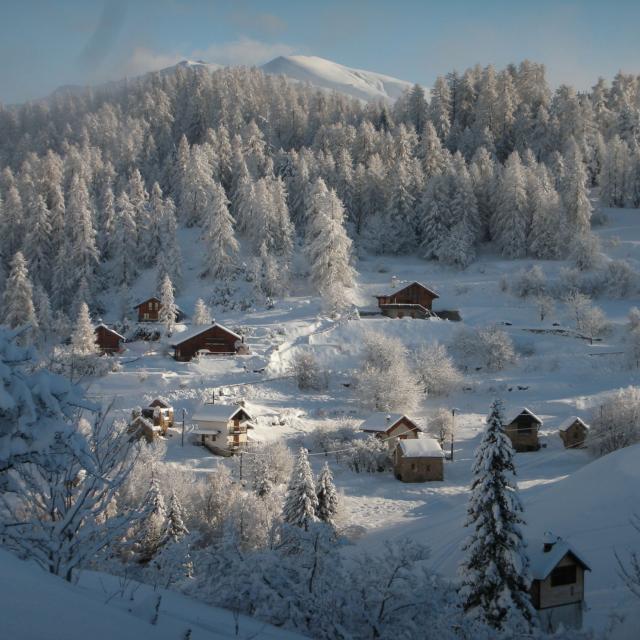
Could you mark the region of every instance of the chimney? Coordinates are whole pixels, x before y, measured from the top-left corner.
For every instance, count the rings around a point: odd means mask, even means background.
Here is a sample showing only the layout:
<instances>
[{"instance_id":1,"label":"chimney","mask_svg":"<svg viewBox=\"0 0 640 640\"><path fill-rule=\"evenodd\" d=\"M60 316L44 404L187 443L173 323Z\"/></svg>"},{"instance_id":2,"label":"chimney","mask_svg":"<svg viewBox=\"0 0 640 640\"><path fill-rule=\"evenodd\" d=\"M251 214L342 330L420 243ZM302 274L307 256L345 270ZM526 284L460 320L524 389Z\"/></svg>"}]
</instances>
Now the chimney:
<instances>
[{"instance_id":1,"label":"chimney","mask_svg":"<svg viewBox=\"0 0 640 640\"><path fill-rule=\"evenodd\" d=\"M241 338L241 343L244 344L244 335L242 335Z\"/></svg>"},{"instance_id":2,"label":"chimney","mask_svg":"<svg viewBox=\"0 0 640 640\"><path fill-rule=\"evenodd\" d=\"M546 553L551 551L556 542L557 542L558 538L548 531L544 533L543 540L543 551Z\"/></svg>"},{"instance_id":3,"label":"chimney","mask_svg":"<svg viewBox=\"0 0 640 640\"><path fill-rule=\"evenodd\" d=\"M388 426L389 425L391 418L390 414L387 414L386 418L386 422Z\"/></svg>"}]
</instances>

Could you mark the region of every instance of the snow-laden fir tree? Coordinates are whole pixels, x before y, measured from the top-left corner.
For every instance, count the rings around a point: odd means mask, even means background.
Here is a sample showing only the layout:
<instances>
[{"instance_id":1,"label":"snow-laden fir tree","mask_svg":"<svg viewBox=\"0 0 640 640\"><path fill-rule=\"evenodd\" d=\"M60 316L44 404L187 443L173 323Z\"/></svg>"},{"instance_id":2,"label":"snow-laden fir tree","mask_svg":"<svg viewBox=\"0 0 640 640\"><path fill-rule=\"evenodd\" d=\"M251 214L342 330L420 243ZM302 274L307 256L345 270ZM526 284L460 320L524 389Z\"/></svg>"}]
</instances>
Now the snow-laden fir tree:
<instances>
[{"instance_id":1,"label":"snow-laden fir tree","mask_svg":"<svg viewBox=\"0 0 640 640\"><path fill-rule=\"evenodd\" d=\"M192 322L196 326L209 326L212 322L212 318L211 313L209 309L202 298L198 298L196 301L194 311Z\"/></svg>"},{"instance_id":2,"label":"snow-laden fir tree","mask_svg":"<svg viewBox=\"0 0 640 640\"><path fill-rule=\"evenodd\" d=\"M461 579L460 594L466 614L498 630L511 632L531 632L535 615L528 590L530 585L529 565L521 530L523 512L515 479L514 452L510 440L505 433L502 403L496 399L492 405L485 432L476 453L472 468L473 478L465 526L472 532L461 548L465 556L459 571Z\"/></svg>"},{"instance_id":3,"label":"snow-laden fir tree","mask_svg":"<svg viewBox=\"0 0 640 640\"><path fill-rule=\"evenodd\" d=\"M222 186L218 183L214 183L211 190L211 196L208 208L204 214L205 218L204 236L206 247L206 262L207 268L206 273L213 278L225 278L230 276L233 272L239 247L233 227L234 221L228 209L229 202Z\"/></svg>"},{"instance_id":4,"label":"snow-laden fir tree","mask_svg":"<svg viewBox=\"0 0 640 640\"><path fill-rule=\"evenodd\" d=\"M310 266L310 280L316 290L320 293L329 309L333 311L343 308L348 304L349 291L354 285L355 272L350 263L352 243L344 227L344 209L334 190L328 190L322 179L318 179L315 184L310 199L313 208L307 213L307 229L305 241L305 247Z\"/></svg>"},{"instance_id":5,"label":"snow-laden fir tree","mask_svg":"<svg viewBox=\"0 0 640 640\"><path fill-rule=\"evenodd\" d=\"M137 231L134 208L130 202L127 193L123 191L119 196L116 202L116 222L113 243L111 247L113 258L113 274L116 284L131 286L138 272L137 249Z\"/></svg>"},{"instance_id":6,"label":"snow-laden fir tree","mask_svg":"<svg viewBox=\"0 0 640 640\"><path fill-rule=\"evenodd\" d=\"M80 356L88 356L97 354L99 350L96 341L96 336L92 322L90 317L88 305L83 301L79 306L79 311L75 327L71 337L71 347L74 354Z\"/></svg>"},{"instance_id":7,"label":"snow-laden fir tree","mask_svg":"<svg viewBox=\"0 0 640 640\"><path fill-rule=\"evenodd\" d=\"M164 325L166 335L170 337L175 329L176 320L178 313L178 309L174 297L174 290L173 285L169 276L165 275L159 294L160 300L160 309L158 315L159 322Z\"/></svg>"},{"instance_id":8,"label":"snow-laden fir tree","mask_svg":"<svg viewBox=\"0 0 640 640\"><path fill-rule=\"evenodd\" d=\"M146 506L146 514L141 524L141 528L136 545L137 555L138 561L143 564L150 562L166 542L167 538L168 516L166 506L156 474L152 472L152 476Z\"/></svg>"},{"instance_id":9,"label":"snow-laden fir tree","mask_svg":"<svg viewBox=\"0 0 640 640\"><path fill-rule=\"evenodd\" d=\"M184 523L184 514L182 506L175 491L172 491L169 504L169 508L167 514L167 539L173 542L178 542L184 538L189 532Z\"/></svg>"},{"instance_id":10,"label":"snow-laden fir tree","mask_svg":"<svg viewBox=\"0 0 640 640\"><path fill-rule=\"evenodd\" d=\"M572 237L585 233L590 230L590 223L592 212L592 206L589 198L587 169L584 163L582 154L576 142L572 138L568 152L565 156L565 174L561 184L561 195L566 215L567 228Z\"/></svg>"},{"instance_id":11,"label":"snow-laden fir tree","mask_svg":"<svg viewBox=\"0 0 640 640\"><path fill-rule=\"evenodd\" d=\"M19 337L19 341L24 344L33 340L38 330L38 322L33 302L33 289L25 258L21 252L17 252L11 262L11 269L5 285L5 289L3 297L3 322L11 328L22 327L28 327Z\"/></svg>"},{"instance_id":12,"label":"snow-laden fir tree","mask_svg":"<svg viewBox=\"0 0 640 640\"><path fill-rule=\"evenodd\" d=\"M283 522L307 530L312 523L317 521L316 513L318 506L318 499L315 488L313 476L306 449L301 447L290 479L283 508Z\"/></svg>"},{"instance_id":13,"label":"snow-laden fir tree","mask_svg":"<svg viewBox=\"0 0 640 640\"><path fill-rule=\"evenodd\" d=\"M49 287L51 280L51 264L53 259L52 250L52 229L50 221L50 212L42 195L38 194L30 203L28 213L28 219L29 223L24 242L24 253L29 265L29 271L34 281L45 287Z\"/></svg>"},{"instance_id":14,"label":"snow-laden fir tree","mask_svg":"<svg viewBox=\"0 0 640 640\"><path fill-rule=\"evenodd\" d=\"M183 277L182 272L182 266L183 260L177 237L177 232L176 211L174 203L171 198L166 198L163 203L162 208L162 216L160 224L160 232L161 248L158 250L156 262L156 285L159 290L166 275L169 275L175 288L179 290L181 286Z\"/></svg>"},{"instance_id":15,"label":"snow-laden fir tree","mask_svg":"<svg viewBox=\"0 0 640 640\"><path fill-rule=\"evenodd\" d=\"M319 520L327 524L333 525L337 514L339 505L338 496L333 480L333 475L326 461L317 480L316 487L316 492L318 503L316 510L316 515Z\"/></svg>"}]
</instances>

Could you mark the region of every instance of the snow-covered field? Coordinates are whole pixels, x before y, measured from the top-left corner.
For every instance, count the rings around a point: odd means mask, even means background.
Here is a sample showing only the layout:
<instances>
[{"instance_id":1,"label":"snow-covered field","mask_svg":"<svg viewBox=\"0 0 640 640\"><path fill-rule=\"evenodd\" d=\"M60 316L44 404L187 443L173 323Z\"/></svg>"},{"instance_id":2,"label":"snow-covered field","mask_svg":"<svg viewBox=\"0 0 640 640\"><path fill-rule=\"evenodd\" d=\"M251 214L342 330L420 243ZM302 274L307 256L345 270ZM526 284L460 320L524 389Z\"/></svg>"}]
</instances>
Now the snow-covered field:
<instances>
[{"instance_id":1,"label":"snow-covered field","mask_svg":"<svg viewBox=\"0 0 640 640\"><path fill-rule=\"evenodd\" d=\"M613 324L613 330L599 343L570 336L530 331L571 326L565 310L559 304L554 316L540 323L533 303L502 292L501 281L522 268L538 263L549 278L556 276L564 262L504 261L485 254L463 273L416 259L366 255L359 260L358 306L371 306L374 294L392 290L391 277L401 282L422 281L441 294L434 308L459 309L464 322L366 317L333 321L322 316L318 299L301 290L268 310L215 312L216 320L232 328L249 327L251 356L207 358L199 362L177 363L171 358L166 343L133 343L121 358L122 369L92 383L89 393L107 403L113 401L115 413L126 414L160 394L173 402L178 420L184 411L187 435L181 447L180 429L173 429L167 444L166 461L205 474L222 461L191 442L189 416L216 391L218 403L244 398L259 424L250 437L260 441L281 439L295 447L307 432L328 421L367 417L345 384L351 370L357 366L362 333L370 329L396 336L409 346L437 340L446 345L460 326L481 327L498 322L509 333L521 355L517 364L497 373L468 371L463 391L445 398L427 398L413 416L425 424L437 408L457 409L457 430L453 461L445 462L445 481L415 485L399 483L389 474L355 474L333 463L336 483L342 493L349 524L360 526L367 532L354 544L373 547L386 538L409 536L431 546L433 567L453 577L460 558L460 545L466 534L463 524L470 480L470 466L491 400L497 395L503 397L508 414L527 406L544 419L540 452L517 454L516 463L529 535L539 538L546 529L570 541L592 564L586 585L586 624L603 629L612 613L630 612L634 604L618 573L615 552L623 554L638 537L628 521L640 504L640 445L594 461L585 450L564 450L556 428L570 415L587 417L609 391L640 382L638 371L624 367L623 358L626 315L639 299L597 300ZM626 258L637 268L640 264L640 211L611 209L608 223L596 230L609 257ZM300 349L310 349L331 372L329 390L321 393L300 393L286 374L293 355ZM197 297L208 295L204 280L189 276L176 302L189 314ZM199 251L182 250L192 261L187 268L197 274ZM143 298L150 284L142 277L137 293ZM312 456L312 462L318 469L325 456ZM182 242L198 242L187 235Z\"/></svg>"}]
</instances>

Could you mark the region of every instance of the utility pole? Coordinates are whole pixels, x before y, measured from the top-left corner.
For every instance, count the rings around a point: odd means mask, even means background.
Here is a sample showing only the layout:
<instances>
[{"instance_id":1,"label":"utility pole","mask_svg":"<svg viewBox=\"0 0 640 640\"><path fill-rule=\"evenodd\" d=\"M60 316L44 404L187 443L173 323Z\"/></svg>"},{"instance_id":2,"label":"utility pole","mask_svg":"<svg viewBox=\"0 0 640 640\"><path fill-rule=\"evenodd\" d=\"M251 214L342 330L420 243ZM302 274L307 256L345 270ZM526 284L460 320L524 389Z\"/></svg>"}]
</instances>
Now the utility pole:
<instances>
[{"instance_id":1,"label":"utility pole","mask_svg":"<svg viewBox=\"0 0 640 640\"><path fill-rule=\"evenodd\" d=\"M240 481L242 484L243 476L243 453L241 450L240 454L240 458L239 473Z\"/></svg>"},{"instance_id":2,"label":"utility pole","mask_svg":"<svg viewBox=\"0 0 640 640\"><path fill-rule=\"evenodd\" d=\"M181 442L181 446L184 447L185 424L185 419L186 411L183 407L182 412L182 427Z\"/></svg>"},{"instance_id":3,"label":"utility pole","mask_svg":"<svg viewBox=\"0 0 640 640\"><path fill-rule=\"evenodd\" d=\"M452 408L451 413L452 411L452 427L451 431L450 454L450 460L453 461L454 457L454 443L455 421L455 416L456 408Z\"/></svg>"}]
</instances>

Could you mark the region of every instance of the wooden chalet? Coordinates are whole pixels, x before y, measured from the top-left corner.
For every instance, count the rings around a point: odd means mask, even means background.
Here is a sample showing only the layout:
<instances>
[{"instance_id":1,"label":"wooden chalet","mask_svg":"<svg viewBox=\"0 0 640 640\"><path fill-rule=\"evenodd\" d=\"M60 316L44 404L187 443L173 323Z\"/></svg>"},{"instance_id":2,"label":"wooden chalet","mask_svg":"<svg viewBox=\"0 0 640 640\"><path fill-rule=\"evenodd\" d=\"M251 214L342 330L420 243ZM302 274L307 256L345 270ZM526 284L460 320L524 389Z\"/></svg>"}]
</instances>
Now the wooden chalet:
<instances>
[{"instance_id":1,"label":"wooden chalet","mask_svg":"<svg viewBox=\"0 0 640 640\"><path fill-rule=\"evenodd\" d=\"M163 398L156 398L146 408L142 409L142 416L151 422L155 426L160 428L162 435L166 434L167 430L174 425L174 408Z\"/></svg>"},{"instance_id":2,"label":"wooden chalet","mask_svg":"<svg viewBox=\"0 0 640 640\"><path fill-rule=\"evenodd\" d=\"M434 315L432 311L432 304L435 299L439 298L438 294L421 283L414 282L391 294L381 295L376 296L378 303L378 307L383 315L393 318L401 318L405 317L418 318L424 318Z\"/></svg>"},{"instance_id":3,"label":"wooden chalet","mask_svg":"<svg viewBox=\"0 0 640 640\"><path fill-rule=\"evenodd\" d=\"M370 415L360 426L360 430L366 433L372 434L382 440L386 440L390 451L393 452L398 440L411 439L416 439L422 431L420 427L412 420L405 415L382 412L377 412Z\"/></svg>"},{"instance_id":4,"label":"wooden chalet","mask_svg":"<svg viewBox=\"0 0 640 640\"><path fill-rule=\"evenodd\" d=\"M554 632L560 627L579 629L582 625L582 613L584 605L584 592L585 572L591 569L582 557L565 541L547 532L541 543L529 544L528 549L530 560L530 568L533 580L530 589L533 606L537 611L543 632Z\"/></svg>"},{"instance_id":5,"label":"wooden chalet","mask_svg":"<svg viewBox=\"0 0 640 640\"><path fill-rule=\"evenodd\" d=\"M509 437L516 452L520 452L537 451L540 447L538 436L539 428L543 425L543 421L526 407L505 426L505 433Z\"/></svg>"},{"instance_id":6,"label":"wooden chalet","mask_svg":"<svg viewBox=\"0 0 640 640\"><path fill-rule=\"evenodd\" d=\"M201 444L214 453L227 456L232 455L246 448L248 441L247 430L253 428L253 418L244 407L236 405L211 404L202 406L192 417L193 425L191 433L199 437Z\"/></svg>"},{"instance_id":7,"label":"wooden chalet","mask_svg":"<svg viewBox=\"0 0 640 640\"><path fill-rule=\"evenodd\" d=\"M393 456L394 476L402 482L417 482L438 481L444 479L444 454L438 441L434 438L422 436L414 439L399 439L396 444Z\"/></svg>"},{"instance_id":8,"label":"wooden chalet","mask_svg":"<svg viewBox=\"0 0 640 640\"><path fill-rule=\"evenodd\" d=\"M162 432L161 427L153 424L153 421L140 414L132 416L128 431L132 435L132 439L138 440L144 437L147 442L150 443L154 440L159 437Z\"/></svg>"},{"instance_id":9,"label":"wooden chalet","mask_svg":"<svg viewBox=\"0 0 640 640\"><path fill-rule=\"evenodd\" d=\"M112 354L121 352L123 349L122 345L125 341L125 337L102 323L100 323L95 327L96 343L103 354Z\"/></svg>"},{"instance_id":10,"label":"wooden chalet","mask_svg":"<svg viewBox=\"0 0 640 640\"><path fill-rule=\"evenodd\" d=\"M174 358L179 361L190 361L201 352L220 355L233 355L247 352L243 337L220 324L214 322L211 326L204 327L200 326L188 331L175 335L175 341L170 345L174 350Z\"/></svg>"},{"instance_id":11,"label":"wooden chalet","mask_svg":"<svg viewBox=\"0 0 640 640\"><path fill-rule=\"evenodd\" d=\"M138 322L159 322L159 313L162 306L161 300L157 296L153 296L141 302L134 307L137 311L138 317ZM177 307L176 321L181 321L184 317L184 313Z\"/></svg>"},{"instance_id":12,"label":"wooden chalet","mask_svg":"<svg viewBox=\"0 0 640 640\"><path fill-rule=\"evenodd\" d=\"M564 448L582 448L585 446L587 437L589 432L589 426L580 418L576 416L573 416L562 423L559 428L559 434L564 444Z\"/></svg>"}]
</instances>

